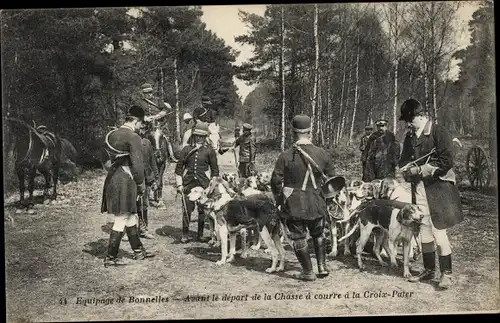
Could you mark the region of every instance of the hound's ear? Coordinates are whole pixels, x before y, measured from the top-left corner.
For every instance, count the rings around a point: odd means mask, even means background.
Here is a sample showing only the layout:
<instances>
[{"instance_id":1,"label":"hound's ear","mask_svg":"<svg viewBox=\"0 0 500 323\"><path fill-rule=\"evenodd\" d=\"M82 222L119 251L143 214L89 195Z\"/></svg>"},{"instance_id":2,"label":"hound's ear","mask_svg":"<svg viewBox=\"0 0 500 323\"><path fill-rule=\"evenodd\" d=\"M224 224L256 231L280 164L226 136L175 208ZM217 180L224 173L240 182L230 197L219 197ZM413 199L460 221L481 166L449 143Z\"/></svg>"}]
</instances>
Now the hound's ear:
<instances>
[{"instance_id":1,"label":"hound's ear","mask_svg":"<svg viewBox=\"0 0 500 323\"><path fill-rule=\"evenodd\" d=\"M397 214L396 218L399 223L401 223L402 219L403 219L403 215L402 213L404 212L404 208L402 208Z\"/></svg>"},{"instance_id":2,"label":"hound's ear","mask_svg":"<svg viewBox=\"0 0 500 323\"><path fill-rule=\"evenodd\" d=\"M410 213L413 212L412 207L407 205L400 209L400 210L397 215L397 221L401 223L403 219L409 219L410 217Z\"/></svg>"}]
</instances>

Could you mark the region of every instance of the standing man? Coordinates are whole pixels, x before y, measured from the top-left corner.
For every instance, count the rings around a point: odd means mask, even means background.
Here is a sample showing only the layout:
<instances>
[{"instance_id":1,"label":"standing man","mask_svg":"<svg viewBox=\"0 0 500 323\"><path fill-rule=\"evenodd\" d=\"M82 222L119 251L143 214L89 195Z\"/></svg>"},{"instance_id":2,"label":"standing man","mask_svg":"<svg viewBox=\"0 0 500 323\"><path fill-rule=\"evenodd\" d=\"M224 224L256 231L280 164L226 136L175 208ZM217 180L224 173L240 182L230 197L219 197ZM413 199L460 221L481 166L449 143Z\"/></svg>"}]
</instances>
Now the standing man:
<instances>
[{"instance_id":1,"label":"standing man","mask_svg":"<svg viewBox=\"0 0 500 323\"><path fill-rule=\"evenodd\" d=\"M148 216L149 196L151 191L154 191L158 182L159 174L154 155L154 151L151 142L146 138L147 133L145 128L143 125L139 132L142 138L144 167L145 173L145 182L146 186L143 198L138 200L139 230L141 237L148 239L154 239L154 236L148 232Z\"/></svg>"},{"instance_id":2,"label":"standing man","mask_svg":"<svg viewBox=\"0 0 500 323\"><path fill-rule=\"evenodd\" d=\"M368 149L366 161L367 175L364 181L371 181L375 179L383 179L387 177L395 178L395 171L399 157L399 145L393 133L387 129L388 120L381 119L376 122L377 130L372 137L368 140L369 144L365 149Z\"/></svg>"},{"instance_id":3,"label":"standing man","mask_svg":"<svg viewBox=\"0 0 500 323\"><path fill-rule=\"evenodd\" d=\"M368 140L370 137L373 131L373 127L372 125L369 125L365 126L365 134L361 137L360 144L359 148L361 152L361 159L362 169L363 175L365 172L365 168L367 152L368 152L367 147Z\"/></svg>"},{"instance_id":4,"label":"standing man","mask_svg":"<svg viewBox=\"0 0 500 323\"><path fill-rule=\"evenodd\" d=\"M154 128L155 125L160 127L161 131L165 136L167 140L168 154L171 162L177 162L173 150L168 134L169 133L167 125L165 121L161 120L163 118L168 114L167 110L172 110L172 107L167 103L159 99L155 99L152 86L148 83L146 83L141 86L141 94L140 98L136 102L136 104L143 108L146 114L145 120L144 121L151 124Z\"/></svg>"},{"instance_id":5,"label":"standing man","mask_svg":"<svg viewBox=\"0 0 500 323\"><path fill-rule=\"evenodd\" d=\"M422 221L422 225L420 229L424 270L420 275L409 279L413 282L433 280L435 273L436 244L439 258L439 265L441 273L439 287L446 290L452 286L452 274L451 247L446 230L459 223L464 219L461 206L461 201L455 180L455 174L453 170L453 144L450 134L443 126L433 123L427 112L416 99L408 99L402 104L400 120L403 120L409 124L410 128L405 137L399 166L401 167L435 150L428 160L422 161L403 172L404 179L411 183L412 203L422 206L427 212Z\"/></svg>"},{"instance_id":6,"label":"standing man","mask_svg":"<svg viewBox=\"0 0 500 323\"><path fill-rule=\"evenodd\" d=\"M310 116L304 115L297 115L291 120L296 142L293 147L280 154L272 174L271 185L272 191L276 201L276 205L280 207L282 215L290 232L295 253L302 267L302 274L297 278L308 281L316 280L306 238L307 229L312 237L317 260L318 274L320 278L328 276L329 272L326 266L324 231L324 219L327 215L327 206L321 188L322 177L320 173L296 147L297 146L309 156L323 173L330 177L334 177L334 169L331 156L325 150L314 145L310 140L311 122Z\"/></svg>"},{"instance_id":7,"label":"standing man","mask_svg":"<svg viewBox=\"0 0 500 323\"><path fill-rule=\"evenodd\" d=\"M207 143L206 138L208 134L208 124L204 122L197 122L192 133L190 144L181 150L180 157L175 169L177 191L182 194L183 211L182 232L181 243L186 243L190 240L188 235L189 231L189 224L191 220L191 215L195 207L195 203L186 198L192 188L200 186L206 189L210 182L207 172L209 169L211 178L219 176L219 171L216 153L212 146ZM204 209L198 203L198 223L197 240L202 242L205 219Z\"/></svg>"},{"instance_id":8,"label":"standing man","mask_svg":"<svg viewBox=\"0 0 500 323\"><path fill-rule=\"evenodd\" d=\"M108 171L104 184L101 209L102 213L114 214L115 219L109 241L107 255L104 261L104 266L121 264L117 256L124 230L126 231L130 245L134 253L134 259L142 259L154 256L146 251L141 242L138 229L137 200L145 192L143 152L141 137L136 133L140 128L145 116L144 110L137 106L132 106L129 110L123 125L107 134L106 139L107 149L111 157L111 166Z\"/></svg>"},{"instance_id":9,"label":"standing man","mask_svg":"<svg viewBox=\"0 0 500 323\"><path fill-rule=\"evenodd\" d=\"M236 124L234 131L234 136L235 140L238 139L241 133L240 132L240 127L237 125Z\"/></svg>"},{"instance_id":10,"label":"standing man","mask_svg":"<svg viewBox=\"0 0 500 323\"><path fill-rule=\"evenodd\" d=\"M251 132L253 126L245 122L243 125L243 134L237 138L232 148L233 149L240 145L239 154L239 162L238 171L241 178L247 178L255 174L256 172L255 164L256 150L255 140L253 138Z\"/></svg>"}]
</instances>

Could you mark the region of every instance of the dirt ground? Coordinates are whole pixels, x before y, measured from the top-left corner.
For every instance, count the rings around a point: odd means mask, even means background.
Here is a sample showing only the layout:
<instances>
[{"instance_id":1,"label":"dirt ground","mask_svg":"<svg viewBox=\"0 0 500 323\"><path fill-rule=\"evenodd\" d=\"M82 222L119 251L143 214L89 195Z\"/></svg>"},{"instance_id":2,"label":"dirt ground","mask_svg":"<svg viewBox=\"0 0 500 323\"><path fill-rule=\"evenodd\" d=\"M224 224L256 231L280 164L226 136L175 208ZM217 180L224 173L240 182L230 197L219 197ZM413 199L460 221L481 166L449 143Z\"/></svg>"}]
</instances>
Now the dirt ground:
<instances>
[{"instance_id":1,"label":"dirt ground","mask_svg":"<svg viewBox=\"0 0 500 323\"><path fill-rule=\"evenodd\" d=\"M332 274L326 278L312 282L297 281L293 276L299 272L300 267L290 247L286 245L287 257L285 273L268 274L264 271L270 264L270 256L262 251L251 251L246 259L237 258L234 263L218 267L214 262L220 258L220 251L203 243L178 244L181 229L181 202L172 187L174 165L170 165L167 170L164 194L166 209L151 209L150 228L155 234L156 240L143 240L145 247L158 253L157 257L140 261L133 261L129 242L122 242L120 253L130 263L121 267L104 268L103 263L109 235L105 229L109 217L99 213L104 173L85 172L78 182L69 183L60 187L60 196L56 203L36 206L36 214L16 213L15 207L8 204L18 199L17 193L6 201L5 216L11 215L15 222L5 222L6 306L7 322L116 320L248 318L314 316L388 315L399 314L484 312L499 310L498 215L496 197L470 191L461 192L466 220L448 231L453 248L453 264L455 284L451 290L439 291L434 283L411 283L402 278L402 268L397 272L381 267L375 259L366 255L367 270L361 273L357 268L353 257L340 256L327 259ZM228 156L221 159L221 171L235 171L234 161ZM272 165L260 159L256 162L259 170L272 170ZM415 271L422 269L421 259L411 265ZM195 214L190 230L195 234L197 219Z\"/></svg>"}]
</instances>

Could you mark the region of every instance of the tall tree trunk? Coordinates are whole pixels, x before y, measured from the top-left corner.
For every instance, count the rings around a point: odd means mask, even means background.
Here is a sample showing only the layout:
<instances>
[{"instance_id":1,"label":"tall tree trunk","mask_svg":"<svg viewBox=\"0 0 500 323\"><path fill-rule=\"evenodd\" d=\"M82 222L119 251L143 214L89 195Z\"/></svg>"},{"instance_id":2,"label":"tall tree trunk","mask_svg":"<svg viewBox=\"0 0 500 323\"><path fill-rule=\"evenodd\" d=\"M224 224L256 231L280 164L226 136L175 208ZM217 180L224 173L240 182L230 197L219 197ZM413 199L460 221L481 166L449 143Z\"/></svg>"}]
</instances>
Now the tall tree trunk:
<instances>
[{"instance_id":1,"label":"tall tree trunk","mask_svg":"<svg viewBox=\"0 0 500 323\"><path fill-rule=\"evenodd\" d=\"M375 67L375 55L372 55L372 63L370 77L370 103L368 113L367 124L373 124L373 119L374 99L374 86L375 70L374 65Z\"/></svg>"},{"instance_id":2,"label":"tall tree trunk","mask_svg":"<svg viewBox=\"0 0 500 323\"><path fill-rule=\"evenodd\" d=\"M350 145L353 140L354 128L355 121L356 117L357 107L358 102L359 80L359 63L360 51L359 36L359 32L358 35L357 53L356 60L356 71L355 90L354 103L351 123L348 141L348 145Z\"/></svg>"},{"instance_id":3,"label":"tall tree trunk","mask_svg":"<svg viewBox=\"0 0 500 323\"><path fill-rule=\"evenodd\" d=\"M399 63L399 59L397 55L395 55L395 64L394 69L395 67L394 74L394 90L393 119L393 132L396 133L397 125L398 102L398 75Z\"/></svg>"},{"instance_id":4,"label":"tall tree trunk","mask_svg":"<svg viewBox=\"0 0 500 323\"><path fill-rule=\"evenodd\" d=\"M340 104L338 121L336 137L335 138L335 144L338 144L340 140L341 132L341 127L342 121L341 121L343 113L344 92L345 86L346 73L347 53L347 44L345 40L344 43L344 58L342 66L342 76L341 93Z\"/></svg>"},{"instance_id":5,"label":"tall tree trunk","mask_svg":"<svg viewBox=\"0 0 500 323\"><path fill-rule=\"evenodd\" d=\"M328 146L331 146L332 142L331 141L333 125L331 106L331 74L330 76L331 70L331 61L329 61L329 67L327 75L326 96L327 103L326 112L326 117L327 125L326 132L327 142Z\"/></svg>"},{"instance_id":6,"label":"tall tree trunk","mask_svg":"<svg viewBox=\"0 0 500 323\"><path fill-rule=\"evenodd\" d=\"M281 76L282 98L281 124L281 151L285 151L285 135L286 121L285 117L286 109L285 74L284 68L285 40L285 31L284 8L284 4L281 7L281 51L280 66Z\"/></svg>"},{"instance_id":7,"label":"tall tree trunk","mask_svg":"<svg viewBox=\"0 0 500 323\"><path fill-rule=\"evenodd\" d=\"M314 130L316 115L316 108L317 100L318 84L319 62L319 50L318 27L318 6L319 5L315 4L314 19L314 31L315 53L315 62L314 75L313 94L311 102L312 107L311 118L311 134L313 134L313 138L314 140L315 128Z\"/></svg>"},{"instance_id":8,"label":"tall tree trunk","mask_svg":"<svg viewBox=\"0 0 500 323\"><path fill-rule=\"evenodd\" d=\"M175 90L175 92L176 101L175 105L176 135L178 142L181 142L180 120L180 112L179 91L178 70L177 58L175 58L173 63L174 67Z\"/></svg>"},{"instance_id":9,"label":"tall tree trunk","mask_svg":"<svg viewBox=\"0 0 500 323\"><path fill-rule=\"evenodd\" d=\"M349 106L350 97L349 95L351 90L352 72L352 68L350 63L349 65L349 69L350 67L346 93L346 101L342 118L341 128L340 135L340 139L343 137L345 130L346 121L349 109L348 110Z\"/></svg>"}]
</instances>

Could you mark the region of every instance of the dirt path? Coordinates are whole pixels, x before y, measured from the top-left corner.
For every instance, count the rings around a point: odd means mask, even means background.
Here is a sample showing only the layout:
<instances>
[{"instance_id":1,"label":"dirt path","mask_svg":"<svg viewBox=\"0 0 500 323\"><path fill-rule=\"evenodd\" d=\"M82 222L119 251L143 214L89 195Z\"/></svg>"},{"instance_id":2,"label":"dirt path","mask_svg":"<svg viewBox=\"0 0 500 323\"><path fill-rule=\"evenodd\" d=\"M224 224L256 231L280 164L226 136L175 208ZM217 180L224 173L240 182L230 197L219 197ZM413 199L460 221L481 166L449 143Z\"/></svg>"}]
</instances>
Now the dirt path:
<instances>
[{"instance_id":1,"label":"dirt path","mask_svg":"<svg viewBox=\"0 0 500 323\"><path fill-rule=\"evenodd\" d=\"M380 267L374 259L366 257L367 268L366 272L358 272L353 257L330 259L331 276L311 283L300 282L291 277L301 268L288 245L286 271L281 274L268 274L263 270L270 265L270 257L262 251L250 251L249 257L221 267L213 265L220 255L218 250L201 243L177 244L181 226L180 203L170 185L166 186L164 194L166 210L153 209L149 226L156 234L156 240L142 240L147 248L159 252L155 258L135 262L119 268L104 268L102 264L109 236L103 229L107 217L99 213L103 176L87 172L78 183L70 183L60 188L61 196L57 204L38 206L36 214L15 214L15 209L9 206L4 211L15 219L13 224L5 222L6 289L8 322L34 321L64 321L211 318L321 316L486 311L499 311L498 227L495 198L465 191L463 198L467 219L449 231L454 251L455 286L449 291L437 291L432 284L412 284L402 279L401 272L395 273ZM222 171L235 171L231 155L220 160ZM129 242L122 242L120 254L127 258L132 257ZM173 165L169 165L166 185L173 183ZM151 298L157 302L135 303L137 298ZM417 270L421 269L421 260L412 266ZM185 300L188 295L201 297L194 300ZM196 231L195 216L190 230Z\"/></svg>"}]
</instances>

